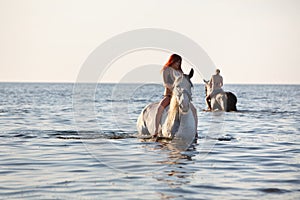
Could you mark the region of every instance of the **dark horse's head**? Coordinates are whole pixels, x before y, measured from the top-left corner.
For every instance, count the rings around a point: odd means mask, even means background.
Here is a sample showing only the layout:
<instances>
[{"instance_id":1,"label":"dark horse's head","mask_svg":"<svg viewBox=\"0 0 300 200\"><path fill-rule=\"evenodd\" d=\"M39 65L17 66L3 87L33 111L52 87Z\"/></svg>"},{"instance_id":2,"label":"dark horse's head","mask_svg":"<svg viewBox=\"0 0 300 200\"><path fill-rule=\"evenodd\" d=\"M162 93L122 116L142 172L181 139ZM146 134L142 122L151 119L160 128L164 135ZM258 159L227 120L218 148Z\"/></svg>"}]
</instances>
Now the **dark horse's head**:
<instances>
[{"instance_id":1,"label":"dark horse's head","mask_svg":"<svg viewBox=\"0 0 300 200\"><path fill-rule=\"evenodd\" d=\"M205 84L205 95L207 96L211 91L211 90L210 86L209 81L208 81L204 79L203 80Z\"/></svg>"}]
</instances>

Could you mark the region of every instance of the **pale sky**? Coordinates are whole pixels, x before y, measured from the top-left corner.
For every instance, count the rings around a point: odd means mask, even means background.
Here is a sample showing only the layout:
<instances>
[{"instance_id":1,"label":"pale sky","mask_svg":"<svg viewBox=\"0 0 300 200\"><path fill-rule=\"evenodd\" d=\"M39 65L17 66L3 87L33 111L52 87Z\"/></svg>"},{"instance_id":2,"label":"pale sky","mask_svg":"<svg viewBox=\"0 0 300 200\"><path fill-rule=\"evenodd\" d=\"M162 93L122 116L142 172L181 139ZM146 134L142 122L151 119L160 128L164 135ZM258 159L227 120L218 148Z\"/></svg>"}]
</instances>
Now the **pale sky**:
<instances>
[{"instance_id":1,"label":"pale sky","mask_svg":"<svg viewBox=\"0 0 300 200\"><path fill-rule=\"evenodd\" d=\"M93 0L0 0L0 82L12 81L49 82L75 82L82 65L94 49L112 37L127 31L143 28L158 28L171 30L189 37L202 47L214 63L220 69L226 83L293 84L300 84L300 11L300 1L296 0L176 0ZM117 82L122 75L113 72L120 71L117 64L119 59L111 73L105 74L105 82ZM126 67L148 64L140 62L133 56L131 61L128 56L122 65ZM163 65L168 58L168 54L154 55L153 63ZM209 78L200 76L193 81L201 81L201 78ZM162 75L157 71L157 77Z\"/></svg>"}]
</instances>

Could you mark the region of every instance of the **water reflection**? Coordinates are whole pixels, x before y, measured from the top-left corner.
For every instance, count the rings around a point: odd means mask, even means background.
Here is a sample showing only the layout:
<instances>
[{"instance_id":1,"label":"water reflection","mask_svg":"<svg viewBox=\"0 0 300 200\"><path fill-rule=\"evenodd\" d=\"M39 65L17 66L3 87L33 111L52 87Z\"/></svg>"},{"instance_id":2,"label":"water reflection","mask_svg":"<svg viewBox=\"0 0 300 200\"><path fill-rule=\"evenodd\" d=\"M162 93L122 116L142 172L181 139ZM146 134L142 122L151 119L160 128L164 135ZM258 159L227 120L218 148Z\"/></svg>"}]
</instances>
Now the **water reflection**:
<instances>
[{"instance_id":1,"label":"water reflection","mask_svg":"<svg viewBox=\"0 0 300 200\"><path fill-rule=\"evenodd\" d=\"M166 154L166 159L156 162L162 166L164 166L161 171L159 171L153 174L153 178L155 178L159 184L164 186L157 192L161 199L169 199L178 198L182 197L182 192L184 192L183 188L191 183L193 176L195 172L192 167L193 161L193 157L196 153L196 149L195 149L194 145L186 151L179 151L174 144L170 143L164 143L160 145L162 149Z\"/></svg>"}]
</instances>

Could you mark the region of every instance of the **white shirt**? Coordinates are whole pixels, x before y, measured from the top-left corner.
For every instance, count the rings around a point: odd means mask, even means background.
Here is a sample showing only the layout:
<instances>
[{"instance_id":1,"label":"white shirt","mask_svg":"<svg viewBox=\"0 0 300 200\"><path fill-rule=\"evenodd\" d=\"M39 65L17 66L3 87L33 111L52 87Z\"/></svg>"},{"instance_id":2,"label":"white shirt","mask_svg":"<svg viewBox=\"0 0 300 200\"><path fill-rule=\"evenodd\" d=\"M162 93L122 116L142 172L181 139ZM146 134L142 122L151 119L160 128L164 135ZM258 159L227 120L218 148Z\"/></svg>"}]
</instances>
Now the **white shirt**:
<instances>
[{"instance_id":1,"label":"white shirt","mask_svg":"<svg viewBox=\"0 0 300 200\"><path fill-rule=\"evenodd\" d=\"M172 94L174 81L176 80L176 77L181 75L182 73L181 71L173 69L172 67L166 67L168 68L164 69L163 74L163 84L165 88L165 92L163 93L166 95L170 95Z\"/></svg>"}]
</instances>

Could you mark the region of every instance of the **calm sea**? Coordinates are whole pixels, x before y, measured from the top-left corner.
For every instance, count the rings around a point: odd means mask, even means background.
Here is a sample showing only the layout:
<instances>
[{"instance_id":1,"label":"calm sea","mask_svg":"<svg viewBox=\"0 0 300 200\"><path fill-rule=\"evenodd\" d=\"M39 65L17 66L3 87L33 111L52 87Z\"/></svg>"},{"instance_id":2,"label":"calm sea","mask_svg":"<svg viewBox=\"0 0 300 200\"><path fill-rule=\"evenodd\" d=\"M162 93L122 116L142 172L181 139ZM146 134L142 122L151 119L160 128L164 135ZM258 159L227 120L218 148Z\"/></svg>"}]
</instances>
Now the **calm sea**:
<instances>
[{"instance_id":1,"label":"calm sea","mask_svg":"<svg viewBox=\"0 0 300 200\"><path fill-rule=\"evenodd\" d=\"M0 199L225 199L300 199L300 85L226 85L225 90L234 92L238 98L238 112L224 113L202 112L205 107L203 85L196 85L193 90L193 101L198 110L198 129L199 139L188 150L179 152L170 144L145 141L136 138L136 120L143 107L151 102L160 100L163 89L161 85L151 84L100 84L96 86L91 84L23 83L0 83Z\"/></svg>"}]
</instances>

